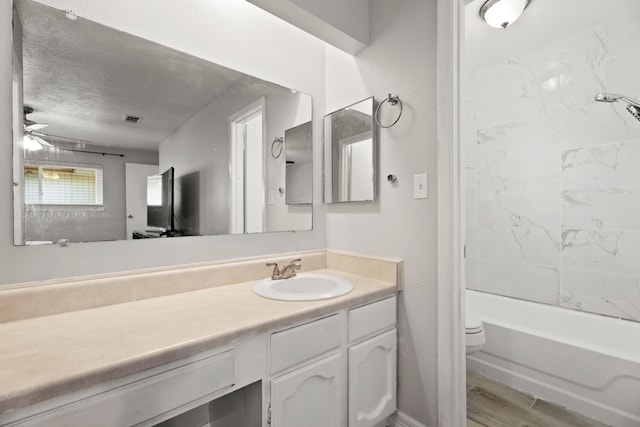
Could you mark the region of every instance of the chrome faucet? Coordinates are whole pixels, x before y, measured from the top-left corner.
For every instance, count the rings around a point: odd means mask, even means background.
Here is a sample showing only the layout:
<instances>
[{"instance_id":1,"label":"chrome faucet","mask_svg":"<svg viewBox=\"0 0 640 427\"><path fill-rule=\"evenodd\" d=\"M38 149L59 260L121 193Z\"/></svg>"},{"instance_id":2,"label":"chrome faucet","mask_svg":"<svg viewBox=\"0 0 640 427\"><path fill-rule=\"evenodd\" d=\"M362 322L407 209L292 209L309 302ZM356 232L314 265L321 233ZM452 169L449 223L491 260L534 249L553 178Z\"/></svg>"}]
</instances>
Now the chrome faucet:
<instances>
[{"instance_id":1,"label":"chrome faucet","mask_svg":"<svg viewBox=\"0 0 640 427\"><path fill-rule=\"evenodd\" d=\"M293 260L285 266L280 270L277 263L268 263L265 265L269 267L274 266L273 271L271 276L272 280L276 280L287 279L296 276L297 272L302 266L301 262L302 260L298 258Z\"/></svg>"}]
</instances>

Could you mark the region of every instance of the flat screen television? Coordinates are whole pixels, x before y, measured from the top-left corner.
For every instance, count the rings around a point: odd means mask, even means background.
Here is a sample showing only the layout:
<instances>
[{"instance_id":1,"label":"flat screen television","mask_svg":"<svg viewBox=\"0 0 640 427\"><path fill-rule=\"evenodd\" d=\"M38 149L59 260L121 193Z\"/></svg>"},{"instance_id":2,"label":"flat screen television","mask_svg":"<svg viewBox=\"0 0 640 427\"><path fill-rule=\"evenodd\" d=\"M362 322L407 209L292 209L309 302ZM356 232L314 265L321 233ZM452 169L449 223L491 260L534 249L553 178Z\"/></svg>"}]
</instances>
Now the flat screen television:
<instances>
[{"instance_id":1,"label":"flat screen television","mask_svg":"<svg viewBox=\"0 0 640 427\"><path fill-rule=\"evenodd\" d=\"M174 168L170 167L169 169L160 174L147 177L147 225L150 227L156 227L164 229L163 235L172 236L176 233L174 222Z\"/></svg>"}]
</instances>

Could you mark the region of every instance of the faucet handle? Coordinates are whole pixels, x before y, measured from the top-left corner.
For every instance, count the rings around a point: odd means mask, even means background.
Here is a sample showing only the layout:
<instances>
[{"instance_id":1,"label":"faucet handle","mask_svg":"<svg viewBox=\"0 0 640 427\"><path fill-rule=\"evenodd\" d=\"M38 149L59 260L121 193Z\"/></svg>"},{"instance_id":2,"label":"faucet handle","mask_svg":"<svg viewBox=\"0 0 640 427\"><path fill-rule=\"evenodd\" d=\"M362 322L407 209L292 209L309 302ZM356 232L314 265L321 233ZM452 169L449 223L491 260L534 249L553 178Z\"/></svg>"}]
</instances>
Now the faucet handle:
<instances>
[{"instance_id":1,"label":"faucet handle","mask_svg":"<svg viewBox=\"0 0 640 427\"><path fill-rule=\"evenodd\" d=\"M275 279L280 278L281 274L277 263L266 263L266 266L269 267L273 267L272 278L273 279Z\"/></svg>"},{"instance_id":2,"label":"faucet handle","mask_svg":"<svg viewBox=\"0 0 640 427\"><path fill-rule=\"evenodd\" d=\"M296 271L300 269L302 265L301 264L302 259L295 259L291 261L285 266L284 266L280 272L281 274L280 278L285 279L287 279L296 276Z\"/></svg>"},{"instance_id":3,"label":"faucet handle","mask_svg":"<svg viewBox=\"0 0 640 427\"><path fill-rule=\"evenodd\" d=\"M285 271L290 272L292 272L294 276L296 274L295 272L301 269L302 265L302 260L299 258L291 261L285 266L281 272L284 276L285 275Z\"/></svg>"}]
</instances>

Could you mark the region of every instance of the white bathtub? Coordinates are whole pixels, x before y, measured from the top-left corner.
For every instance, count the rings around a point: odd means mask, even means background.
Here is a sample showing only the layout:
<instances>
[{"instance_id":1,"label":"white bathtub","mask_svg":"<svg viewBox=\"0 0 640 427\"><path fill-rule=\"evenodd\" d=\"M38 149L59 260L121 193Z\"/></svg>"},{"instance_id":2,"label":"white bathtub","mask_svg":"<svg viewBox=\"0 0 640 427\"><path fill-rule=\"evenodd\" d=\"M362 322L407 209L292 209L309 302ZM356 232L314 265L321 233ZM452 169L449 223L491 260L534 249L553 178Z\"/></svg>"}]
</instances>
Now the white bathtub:
<instances>
[{"instance_id":1,"label":"white bathtub","mask_svg":"<svg viewBox=\"0 0 640 427\"><path fill-rule=\"evenodd\" d=\"M466 290L467 310L482 320L486 331L486 344L481 352L467 357L468 368L493 378L514 388L534 395L610 425L624 427L640 427L640 323L622 320L473 291Z\"/></svg>"}]
</instances>

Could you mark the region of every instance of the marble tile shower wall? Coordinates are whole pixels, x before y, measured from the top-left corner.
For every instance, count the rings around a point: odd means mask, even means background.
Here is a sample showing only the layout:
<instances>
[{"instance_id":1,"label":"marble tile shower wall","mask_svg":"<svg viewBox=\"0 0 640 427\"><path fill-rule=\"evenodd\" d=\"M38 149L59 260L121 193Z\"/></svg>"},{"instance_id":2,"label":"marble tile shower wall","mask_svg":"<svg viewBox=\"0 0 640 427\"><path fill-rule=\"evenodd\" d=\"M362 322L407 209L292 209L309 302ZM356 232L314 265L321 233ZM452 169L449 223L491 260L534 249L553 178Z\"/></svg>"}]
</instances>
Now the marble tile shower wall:
<instances>
[{"instance_id":1,"label":"marble tile shower wall","mask_svg":"<svg viewBox=\"0 0 640 427\"><path fill-rule=\"evenodd\" d=\"M472 72L466 111L467 257L467 288L585 311L640 321L640 123L627 112L623 103L608 104L594 102L594 94L604 91L640 98L640 15L629 17L521 54Z\"/></svg>"}]
</instances>

